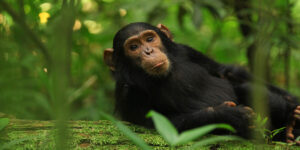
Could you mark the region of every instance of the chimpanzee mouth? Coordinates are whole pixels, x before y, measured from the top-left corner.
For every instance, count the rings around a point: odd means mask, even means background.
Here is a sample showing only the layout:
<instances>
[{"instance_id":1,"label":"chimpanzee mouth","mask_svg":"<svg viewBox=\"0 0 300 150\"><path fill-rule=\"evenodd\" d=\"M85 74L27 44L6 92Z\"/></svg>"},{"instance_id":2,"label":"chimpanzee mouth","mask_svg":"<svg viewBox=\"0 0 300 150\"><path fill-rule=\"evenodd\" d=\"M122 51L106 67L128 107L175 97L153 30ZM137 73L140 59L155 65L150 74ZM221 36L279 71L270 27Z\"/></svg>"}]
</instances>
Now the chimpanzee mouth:
<instances>
[{"instance_id":1,"label":"chimpanzee mouth","mask_svg":"<svg viewBox=\"0 0 300 150\"><path fill-rule=\"evenodd\" d=\"M165 64L166 60L163 61L159 63L158 63L152 67L152 71L154 69L156 69L160 67Z\"/></svg>"}]
</instances>

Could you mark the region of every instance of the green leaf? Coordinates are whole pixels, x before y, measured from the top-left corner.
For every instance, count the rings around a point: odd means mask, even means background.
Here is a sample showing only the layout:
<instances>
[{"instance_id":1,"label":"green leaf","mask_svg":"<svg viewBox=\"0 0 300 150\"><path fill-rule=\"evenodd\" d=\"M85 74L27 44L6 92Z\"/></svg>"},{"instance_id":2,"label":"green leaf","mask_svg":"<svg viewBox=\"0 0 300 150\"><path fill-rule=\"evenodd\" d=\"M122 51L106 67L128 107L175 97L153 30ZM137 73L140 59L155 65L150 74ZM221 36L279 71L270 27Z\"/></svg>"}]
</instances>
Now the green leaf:
<instances>
[{"instance_id":1,"label":"green leaf","mask_svg":"<svg viewBox=\"0 0 300 150\"><path fill-rule=\"evenodd\" d=\"M191 146L191 149L195 149L201 146L203 146L209 144L215 143L223 141L236 140L243 140L242 138L235 136L218 136L214 137L206 138L195 144Z\"/></svg>"},{"instance_id":2,"label":"green leaf","mask_svg":"<svg viewBox=\"0 0 300 150\"><path fill-rule=\"evenodd\" d=\"M0 131L6 127L9 123L9 119L7 118L0 118Z\"/></svg>"},{"instance_id":3,"label":"green leaf","mask_svg":"<svg viewBox=\"0 0 300 150\"><path fill-rule=\"evenodd\" d=\"M128 137L133 143L141 148L141 149L146 150L151 150L151 148L139 137L126 126L122 123L119 121L118 121L113 117L112 116L107 114L103 112L100 112L100 115L104 118L108 120L109 120L115 124L120 131L124 133L124 135Z\"/></svg>"},{"instance_id":4,"label":"green leaf","mask_svg":"<svg viewBox=\"0 0 300 150\"><path fill-rule=\"evenodd\" d=\"M192 21L195 27L198 28L201 26L202 22L202 15L200 7L196 5L195 4L193 8L194 10L194 11L192 15Z\"/></svg>"},{"instance_id":5,"label":"green leaf","mask_svg":"<svg viewBox=\"0 0 300 150\"><path fill-rule=\"evenodd\" d=\"M299 136L294 140L296 141L300 141L300 136Z\"/></svg>"},{"instance_id":6,"label":"green leaf","mask_svg":"<svg viewBox=\"0 0 300 150\"><path fill-rule=\"evenodd\" d=\"M262 123L260 124L265 125L267 123L268 119L268 117L265 117L262 121Z\"/></svg>"},{"instance_id":7,"label":"green leaf","mask_svg":"<svg viewBox=\"0 0 300 150\"><path fill-rule=\"evenodd\" d=\"M287 127L283 127L276 129L270 132L272 133L272 137L283 131L285 131L283 130Z\"/></svg>"},{"instance_id":8,"label":"green leaf","mask_svg":"<svg viewBox=\"0 0 300 150\"><path fill-rule=\"evenodd\" d=\"M260 114L257 116L257 121L260 122L262 120Z\"/></svg>"},{"instance_id":9,"label":"green leaf","mask_svg":"<svg viewBox=\"0 0 300 150\"><path fill-rule=\"evenodd\" d=\"M165 117L162 115L152 110L147 114L147 117L152 117L155 127L160 134L169 144L173 146L177 140L178 136L178 132L171 122Z\"/></svg>"},{"instance_id":10,"label":"green leaf","mask_svg":"<svg viewBox=\"0 0 300 150\"><path fill-rule=\"evenodd\" d=\"M135 144L144 150L151 150L151 148L139 137L126 126L120 122L118 121L116 122L115 123L115 124L129 139Z\"/></svg>"},{"instance_id":11,"label":"green leaf","mask_svg":"<svg viewBox=\"0 0 300 150\"><path fill-rule=\"evenodd\" d=\"M219 128L226 129L230 131L235 132L234 127L233 129L230 125L224 124L210 124L212 125L208 125L193 129L186 131L179 135L179 138L176 140L175 145L184 144L188 142L196 139L202 136L207 134L212 131Z\"/></svg>"},{"instance_id":12,"label":"green leaf","mask_svg":"<svg viewBox=\"0 0 300 150\"><path fill-rule=\"evenodd\" d=\"M178 132L171 122L165 117L162 115L152 110L147 114L147 117L152 117L154 124L157 130L164 139L172 146L183 144L184 144L191 141L196 139L210 132L215 129L220 128L229 130L233 132L235 132L234 127L233 129L230 125L224 124L216 124L208 125L201 127L193 129L186 131L179 135Z\"/></svg>"}]
</instances>

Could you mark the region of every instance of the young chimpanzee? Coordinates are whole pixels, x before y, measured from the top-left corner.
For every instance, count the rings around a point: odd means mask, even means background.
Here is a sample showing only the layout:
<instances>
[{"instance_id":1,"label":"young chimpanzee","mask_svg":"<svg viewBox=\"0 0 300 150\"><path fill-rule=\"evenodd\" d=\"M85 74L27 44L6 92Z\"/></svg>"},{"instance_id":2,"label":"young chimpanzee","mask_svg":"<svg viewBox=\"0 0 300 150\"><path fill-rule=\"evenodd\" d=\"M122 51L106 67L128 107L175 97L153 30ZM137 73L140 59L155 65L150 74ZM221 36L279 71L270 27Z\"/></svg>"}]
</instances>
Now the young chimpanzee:
<instances>
[{"instance_id":1,"label":"young chimpanzee","mask_svg":"<svg viewBox=\"0 0 300 150\"><path fill-rule=\"evenodd\" d=\"M160 24L156 27L146 23L132 23L121 29L115 36L113 42L113 49L106 49L104 53L104 59L106 63L110 68L116 80L116 111L121 115L122 119L130 122L149 127L153 126L151 120L145 118L146 113L152 109L159 112L168 117L180 132L185 130L212 123L227 123L233 126L237 130L237 134L244 137L248 137L250 122L253 112L250 106L249 98L250 94L252 76L244 70L238 67L224 65L218 63L199 52L185 45L178 44L173 41L172 36L169 31L165 26ZM271 119L272 129L287 126L285 137L288 142L293 142L299 133L294 132L299 130L295 123L300 120L300 107L295 97L285 91L266 83L266 88L262 88L267 92Z\"/></svg>"}]
</instances>

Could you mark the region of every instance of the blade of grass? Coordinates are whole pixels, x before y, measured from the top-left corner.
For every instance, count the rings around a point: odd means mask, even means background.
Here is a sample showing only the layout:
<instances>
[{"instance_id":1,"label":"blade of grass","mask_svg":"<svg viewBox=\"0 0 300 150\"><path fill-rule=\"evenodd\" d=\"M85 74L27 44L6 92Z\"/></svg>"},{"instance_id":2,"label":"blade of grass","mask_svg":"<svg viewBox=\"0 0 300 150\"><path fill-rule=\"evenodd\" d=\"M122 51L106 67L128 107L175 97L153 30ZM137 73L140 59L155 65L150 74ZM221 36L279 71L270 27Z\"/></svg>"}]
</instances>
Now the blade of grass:
<instances>
[{"instance_id":1,"label":"blade of grass","mask_svg":"<svg viewBox=\"0 0 300 150\"><path fill-rule=\"evenodd\" d=\"M176 141L175 143L176 145L183 144L187 143L209 133L210 132L216 129L226 129L230 131L235 132L235 129L230 126L231 125L223 124L210 124L212 125L208 125L193 129L186 131L179 135L179 137Z\"/></svg>"},{"instance_id":2,"label":"blade of grass","mask_svg":"<svg viewBox=\"0 0 300 150\"><path fill-rule=\"evenodd\" d=\"M124 133L124 135L128 137L133 143L141 148L141 149L146 150L151 150L151 147L149 146L139 137L126 126L119 121L118 121L112 117L113 116L107 114L103 112L100 112L100 115L104 118L108 120L109 120L114 123L119 130Z\"/></svg>"},{"instance_id":3,"label":"blade of grass","mask_svg":"<svg viewBox=\"0 0 300 150\"><path fill-rule=\"evenodd\" d=\"M6 127L9 123L9 119L7 118L0 118L0 131Z\"/></svg>"},{"instance_id":4,"label":"blade of grass","mask_svg":"<svg viewBox=\"0 0 300 150\"><path fill-rule=\"evenodd\" d=\"M203 146L209 144L211 144L224 141L237 140L242 141L243 139L239 137L235 136L219 136L215 137L212 137L204 139L191 146L191 149L198 149L196 148L200 149L197 147Z\"/></svg>"}]
</instances>

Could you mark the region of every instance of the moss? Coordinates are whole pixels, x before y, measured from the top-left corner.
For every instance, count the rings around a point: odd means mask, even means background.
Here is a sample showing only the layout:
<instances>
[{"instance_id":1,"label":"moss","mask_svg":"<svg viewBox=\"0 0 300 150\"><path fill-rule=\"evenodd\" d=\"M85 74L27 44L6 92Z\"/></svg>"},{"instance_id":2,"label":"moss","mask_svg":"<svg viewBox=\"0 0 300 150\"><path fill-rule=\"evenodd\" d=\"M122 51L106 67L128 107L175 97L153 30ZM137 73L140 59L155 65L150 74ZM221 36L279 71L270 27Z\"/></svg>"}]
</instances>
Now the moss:
<instances>
[{"instance_id":1,"label":"moss","mask_svg":"<svg viewBox=\"0 0 300 150\"><path fill-rule=\"evenodd\" d=\"M109 121L70 121L68 130L70 134L70 139L68 144L71 149L139 149L134 145ZM55 121L42 121L24 120L12 119L8 127L1 133L0 138L1 145L11 143L6 146L10 149L52 149L55 147L54 140L54 136L56 131L54 127ZM150 130L140 127L126 123L130 129L137 133L140 137L144 137L152 145L159 146L163 145L164 147L167 146L165 142L156 134L154 130Z\"/></svg>"},{"instance_id":2,"label":"moss","mask_svg":"<svg viewBox=\"0 0 300 150\"><path fill-rule=\"evenodd\" d=\"M100 121L70 121L68 130L70 134L69 136L68 145L70 149L98 149L102 150L119 149L134 150L139 149L130 141L109 121L102 120ZM56 131L54 127L55 121L41 121L25 120L11 119L9 126L4 129L0 134L0 145L6 145L8 149L54 149L55 145L54 141ZM300 148L298 147L283 145L252 144L254 143L249 141L247 142L224 142L212 145L201 147L201 149L216 149L221 150L234 149L238 150L249 149L265 149L276 150L287 149L291 150ZM157 134L155 130L148 129L134 125L125 122L126 125L140 137L156 150L161 150L170 149L165 141ZM190 144L175 148L178 149L184 149L189 147Z\"/></svg>"}]
</instances>

